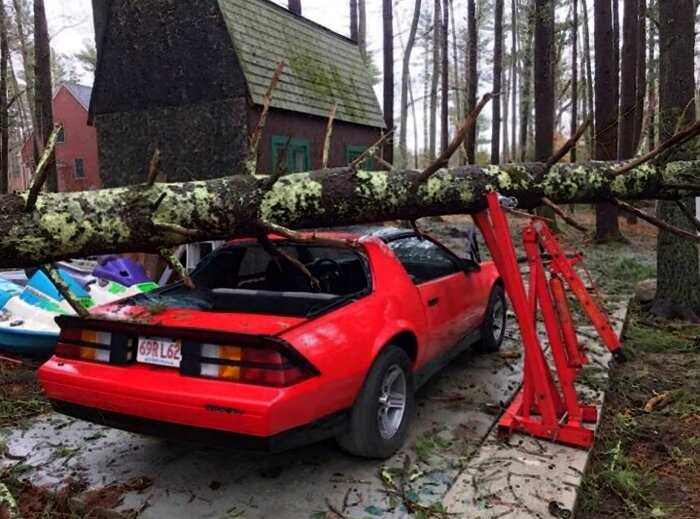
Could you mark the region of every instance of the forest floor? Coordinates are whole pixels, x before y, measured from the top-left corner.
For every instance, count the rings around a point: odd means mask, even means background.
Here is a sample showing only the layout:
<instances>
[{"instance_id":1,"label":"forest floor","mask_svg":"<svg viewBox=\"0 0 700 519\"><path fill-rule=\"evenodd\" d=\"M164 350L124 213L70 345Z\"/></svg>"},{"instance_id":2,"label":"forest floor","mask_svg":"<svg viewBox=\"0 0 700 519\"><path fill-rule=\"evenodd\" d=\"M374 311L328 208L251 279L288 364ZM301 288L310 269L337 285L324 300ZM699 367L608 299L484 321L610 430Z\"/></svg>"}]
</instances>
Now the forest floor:
<instances>
[{"instance_id":1,"label":"forest floor","mask_svg":"<svg viewBox=\"0 0 700 519\"><path fill-rule=\"evenodd\" d=\"M625 349L631 353L630 362L614 367L610 374L610 387L597 445L585 478L577 514L585 519L603 517L656 517L683 518L698 517L700 502L700 328L651 321L638 305L632 305L625 336ZM127 494L146 493L152 481L142 476L90 486L88 493L80 474L49 487L34 484L30 467L19 458L0 471L0 519L4 519L2 511L2 485L6 486L17 500L23 518L78 518L99 517L90 510L115 508ZM602 292L620 300L631 297L636 282L655 276L655 230L642 223L631 227L623 221L622 230L631 243L596 246L582 240L580 235L567 229L562 239L569 247L583 249L592 276ZM36 382L36 362L0 359L0 430L19 430L36 419L54 420ZM461 228L466 218L447 218L447 225L432 220L421 226L459 251L460 239L454 228ZM79 458L78 450L56 440L55 458L47 462L70 467ZM424 453L423 436L419 436L409 451L414 456L438 456L445 460L454 448L430 444L429 454ZM590 229L594 227L592 213L578 209L574 217ZM333 448L321 447L296 455L301 458L317 456L316 450L322 451L324 458L334 453ZM0 458L12 456L0 435ZM469 363L458 363L458 369L470 369L480 362L470 358ZM463 375L458 370L436 385L451 387L450 377ZM511 220L517 244L521 241L516 232L522 220ZM73 426L56 421L56 429ZM220 490L210 485L212 495ZM156 448L145 443L141 449ZM643 409L651 404L650 413ZM492 363L508 361L493 359Z\"/></svg>"}]
</instances>

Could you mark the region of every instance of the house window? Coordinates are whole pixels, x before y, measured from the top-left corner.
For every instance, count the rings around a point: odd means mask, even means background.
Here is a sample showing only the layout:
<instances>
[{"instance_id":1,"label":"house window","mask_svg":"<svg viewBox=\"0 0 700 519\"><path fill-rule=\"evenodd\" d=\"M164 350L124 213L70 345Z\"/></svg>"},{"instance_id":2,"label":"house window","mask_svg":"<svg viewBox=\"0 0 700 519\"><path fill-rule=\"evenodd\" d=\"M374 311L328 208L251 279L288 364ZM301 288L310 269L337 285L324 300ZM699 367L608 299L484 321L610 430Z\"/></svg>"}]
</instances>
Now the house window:
<instances>
[{"instance_id":1,"label":"house window","mask_svg":"<svg viewBox=\"0 0 700 519\"><path fill-rule=\"evenodd\" d=\"M84 179L86 175L85 176L84 160L80 158L76 158L78 159L75 159L74 170L74 174L76 179Z\"/></svg>"},{"instance_id":2,"label":"house window","mask_svg":"<svg viewBox=\"0 0 700 519\"><path fill-rule=\"evenodd\" d=\"M57 143L65 143L65 129L66 128L62 127L57 137Z\"/></svg>"},{"instance_id":3,"label":"house window","mask_svg":"<svg viewBox=\"0 0 700 519\"><path fill-rule=\"evenodd\" d=\"M285 153L286 157L282 165L288 173L308 171L311 169L310 158L310 141L303 139L296 139L283 136L272 136L272 154L271 152L272 161L270 173L274 173L277 168L278 163Z\"/></svg>"},{"instance_id":4,"label":"house window","mask_svg":"<svg viewBox=\"0 0 700 519\"><path fill-rule=\"evenodd\" d=\"M349 165L366 151L367 147L365 146L357 146L347 145L346 148L346 164ZM372 156L366 158L360 166L360 169L367 170L374 170L374 162Z\"/></svg>"}]
</instances>

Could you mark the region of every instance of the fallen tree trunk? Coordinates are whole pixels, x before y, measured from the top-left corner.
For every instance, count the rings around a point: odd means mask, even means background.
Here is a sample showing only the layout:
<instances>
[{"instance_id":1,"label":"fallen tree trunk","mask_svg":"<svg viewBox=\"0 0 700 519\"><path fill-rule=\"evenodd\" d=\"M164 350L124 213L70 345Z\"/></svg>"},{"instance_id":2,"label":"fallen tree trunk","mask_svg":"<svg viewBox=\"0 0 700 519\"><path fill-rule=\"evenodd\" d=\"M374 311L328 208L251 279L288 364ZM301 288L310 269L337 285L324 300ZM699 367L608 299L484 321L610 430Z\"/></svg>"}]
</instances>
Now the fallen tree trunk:
<instances>
[{"instance_id":1,"label":"fallen tree trunk","mask_svg":"<svg viewBox=\"0 0 700 519\"><path fill-rule=\"evenodd\" d=\"M590 203L616 198L629 200L650 199L676 199L689 193L667 187L674 183L700 183L700 161L669 164L663 169L645 163L621 175L614 175L621 163L558 164L548 170L544 164L522 164L501 166L469 167L439 171L427 179L418 171L372 172L341 169L296 174L282 177L273 184L266 178L238 175L212 181L149 185L67 194L42 193L32 211L25 209L27 195L7 195L0 197L0 268L36 266L70 258L110 253L135 252L155 252L184 243L213 239L225 239L238 235L255 235L264 221L297 229L369 223L391 220L412 220L428 216L475 213L485 207L485 194L492 189L516 198L523 209L536 208L544 196L556 203Z\"/></svg>"}]
</instances>

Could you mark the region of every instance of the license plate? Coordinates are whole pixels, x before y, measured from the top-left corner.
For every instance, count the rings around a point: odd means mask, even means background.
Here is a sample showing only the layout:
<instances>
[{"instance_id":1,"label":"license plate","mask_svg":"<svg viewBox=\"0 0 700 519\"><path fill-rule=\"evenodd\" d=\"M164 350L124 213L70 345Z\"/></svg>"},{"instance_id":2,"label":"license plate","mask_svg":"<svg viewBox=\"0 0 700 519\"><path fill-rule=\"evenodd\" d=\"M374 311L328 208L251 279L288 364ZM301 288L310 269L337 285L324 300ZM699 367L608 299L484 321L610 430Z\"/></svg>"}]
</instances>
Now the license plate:
<instances>
[{"instance_id":1,"label":"license plate","mask_svg":"<svg viewBox=\"0 0 700 519\"><path fill-rule=\"evenodd\" d=\"M181 361L181 345L179 341L165 338L139 338L137 354L137 362L142 363L170 367L179 368Z\"/></svg>"}]
</instances>

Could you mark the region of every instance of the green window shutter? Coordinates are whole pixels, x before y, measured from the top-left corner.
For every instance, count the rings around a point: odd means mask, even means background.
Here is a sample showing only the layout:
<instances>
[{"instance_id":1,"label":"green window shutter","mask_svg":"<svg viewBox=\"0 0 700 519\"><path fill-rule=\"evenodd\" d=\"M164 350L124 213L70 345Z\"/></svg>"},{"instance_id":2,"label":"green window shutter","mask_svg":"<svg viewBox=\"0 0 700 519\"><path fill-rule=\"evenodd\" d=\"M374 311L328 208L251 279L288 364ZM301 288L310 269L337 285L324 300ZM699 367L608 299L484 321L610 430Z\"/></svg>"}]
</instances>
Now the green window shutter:
<instances>
[{"instance_id":1,"label":"green window shutter","mask_svg":"<svg viewBox=\"0 0 700 519\"><path fill-rule=\"evenodd\" d=\"M366 151L367 147L361 146L357 146L347 145L346 148L346 163L349 165ZM370 171L374 169L374 162L372 157L368 157L360 166L361 169Z\"/></svg>"},{"instance_id":2,"label":"green window shutter","mask_svg":"<svg viewBox=\"0 0 700 519\"><path fill-rule=\"evenodd\" d=\"M271 152L272 163L270 166L270 173L274 173L278 163L279 158L285 151L287 147L285 166L288 173L308 171L311 169L310 152L310 141L305 139L289 139L289 137L276 135L272 137L272 154Z\"/></svg>"}]
</instances>

